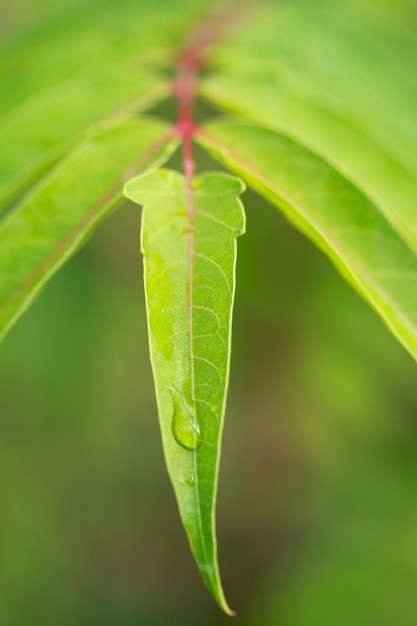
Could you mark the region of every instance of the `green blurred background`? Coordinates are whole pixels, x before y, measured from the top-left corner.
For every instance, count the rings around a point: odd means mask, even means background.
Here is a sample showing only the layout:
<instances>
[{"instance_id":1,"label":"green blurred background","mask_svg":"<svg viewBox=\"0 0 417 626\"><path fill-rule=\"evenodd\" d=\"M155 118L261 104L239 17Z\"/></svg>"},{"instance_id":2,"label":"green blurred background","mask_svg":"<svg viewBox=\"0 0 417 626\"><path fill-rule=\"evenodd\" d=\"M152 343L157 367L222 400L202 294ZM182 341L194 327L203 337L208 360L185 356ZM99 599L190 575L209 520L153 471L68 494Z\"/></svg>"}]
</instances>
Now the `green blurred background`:
<instances>
[{"instance_id":1,"label":"green blurred background","mask_svg":"<svg viewBox=\"0 0 417 626\"><path fill-rule=\"evenodd\" d=\"M376 316L340 278L328 261L257 195L248 191L244 195L249 231L239 242L238 283L234 320L232 366L223 448L218 506L219 553L226 594L238 614L235 626L415 626L417 622L417 370L414 362L394 340ZM0 626L218 626L231 622L220 614L200 580L180 524L173 493L165 471L149 361L139 247L139 208L126 204L103 224L88 245L61 271L4 341L0 354ZM3 5L8 34L28 24L51 5L45 0ZM198 151L199 169L210 165Z\"/></svg>"}]
</instances>

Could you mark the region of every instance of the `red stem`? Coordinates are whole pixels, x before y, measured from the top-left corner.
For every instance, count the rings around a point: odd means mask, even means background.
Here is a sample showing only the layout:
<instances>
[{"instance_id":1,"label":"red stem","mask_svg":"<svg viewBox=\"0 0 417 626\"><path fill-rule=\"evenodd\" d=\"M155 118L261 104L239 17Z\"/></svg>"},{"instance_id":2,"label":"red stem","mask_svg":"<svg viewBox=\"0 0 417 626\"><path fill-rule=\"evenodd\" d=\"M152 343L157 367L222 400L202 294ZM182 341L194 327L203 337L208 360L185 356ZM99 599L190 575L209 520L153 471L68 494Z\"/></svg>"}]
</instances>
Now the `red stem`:
<instances>
[{"instance_id":1,"label":"red stem","mask_svg":"<svg viewBox=\"0 0 417 626\"><path fill-rule=\"evenodd\" d=\"M194 253L194 216L195 210L194 199L193 180L195 173L195 165L193 151L193 137L197 130L193 115L193 108L196 92L196 88L199 75L204 67L206 59L212 46L223 37L229 24L231 15L229 7L216 14L204 22L195 32L179 53L176 65L176 76L173 86L173 96L177 102L178 112L178 123L175 130L182 142L183 156L183 168L185 177L187 194L187 210L189 222L188 275L189 342L190 352L190 386L191 400L195 403L193 343L193 275ZM198 427L194 405L195 437L197 437Z\"/></svg>"},{"instance_id":2,"label":"red stem","mask_svg":"<svg viewBox=\"0 0 417 626\"><path fill-rule=\"evenodd\" d=\"M187 195L187 208L189 223L188 273L189 344L190 350L190 392L193 403L195 402L194 366L193 357L193 273L194 251L194 214L195 210L194 203L193 180L195 172L195 168L192 143L195 130L193 115L193 104L195 92L195 84L197 79L195 57L192 50L186 48L179 59L176 80L174 84L174 96L177 100L178 110L178 121L177 132L182 140L183 156L183 166L186 183ZM196 439L198 426L194 408L195 432L194 436Z\"/></svg>"},{"instance_id":3,"label":"red stem","mask_svg":"<svg viewBox=\"0 0 417 626\"><path fill-rule=\"evenodd\" d=\"M196 74L194 69L184 64L180 63L178 70L177 78L174 85L174 94L177 100L178 108L178 118L179 122L176 130L182 141L183 155L183 165L189 199L188 206L188 213L190 220L190 227L193 231L193 217L194 211L192 195L192 182L195 172L195 168L192 143L194 134L196 130L193 118L193 105L195 89Z\"/></svg>"},{"instance_id":4,"label":"red stem","mask_svg":"<svg viewBox=\"0 0 417 626\"><path fill-rule=\"evenodd\" d=\"M204 68L206 61L212 47L224 37L235 20L235 8L231 2L229 5L215 12L197 28L188 41L181 50L178 56L176 64L176 76L173 86L173 96L177 102L178 108L178 123L176 129L177 134L181 138L183 147L183 167L188 189L191 190L195 167L192 146L192 140L198 129L193 118L193 105L196 93L196 87L199 75ZM189 208L189 214L192 219L193 210Z\"/></svg>"}]
</instances>

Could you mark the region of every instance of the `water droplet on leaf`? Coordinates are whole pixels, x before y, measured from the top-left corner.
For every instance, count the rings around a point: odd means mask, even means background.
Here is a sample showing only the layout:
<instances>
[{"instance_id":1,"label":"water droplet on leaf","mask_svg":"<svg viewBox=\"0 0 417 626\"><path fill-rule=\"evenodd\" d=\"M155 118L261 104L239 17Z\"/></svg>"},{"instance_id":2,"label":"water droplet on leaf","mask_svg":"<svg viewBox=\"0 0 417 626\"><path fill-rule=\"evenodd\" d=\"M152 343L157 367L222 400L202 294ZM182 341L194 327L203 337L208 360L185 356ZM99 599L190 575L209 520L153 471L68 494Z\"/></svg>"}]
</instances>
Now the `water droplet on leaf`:
<instances>
[{"instance_id":1,"label":"water droplet on leaf","mask_svg":"<svg viewBox=\"0 0 417 626\"><path fill-rule=\"evenodd\" d=\"M185 412L181 410L176 410L173 417L172 430L176 441L185 448L189 450L195 450L199 442L200 430L199 426L194 417L193 413L189 411Z\"/></svg>"},{"instance_id":2,"label":"water droplet on leaf","mask_svg":"<svg viewBox=\"0 0 417 626\"><path fill-rule=\"evenodd\" d=\"M185 477L185 481L187 484L188 485L192 487L195 485L195 478L194 474L189 474Z\"/></svg>"},{"instance_id":3,"label":"water droplet on leaf","mask_svg":"<svg viewBox=\"0 0 417 626\"><path fill-rule=\"evenodd\" d=\"M172 398L174 411L173 410L172 431L177 442L183 447L189 450L195 450L200 440L200 428L195 415L193 408L189 406L184 397L178 394L176 391L170 390Z\"/></svg>"}]
</instances>

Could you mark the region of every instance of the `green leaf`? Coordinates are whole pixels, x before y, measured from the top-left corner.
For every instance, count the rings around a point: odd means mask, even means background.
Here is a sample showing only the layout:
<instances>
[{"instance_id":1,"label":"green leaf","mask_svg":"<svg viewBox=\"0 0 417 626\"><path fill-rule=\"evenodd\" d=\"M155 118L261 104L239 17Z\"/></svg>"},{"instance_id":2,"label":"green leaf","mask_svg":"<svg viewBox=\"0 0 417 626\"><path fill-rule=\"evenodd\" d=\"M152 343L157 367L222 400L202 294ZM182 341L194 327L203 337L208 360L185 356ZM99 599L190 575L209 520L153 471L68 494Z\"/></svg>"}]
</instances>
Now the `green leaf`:
<instances>
[{"instance_id":1,"label":"green leaf","mask_svg":"<svg viewBox=\"0 0 417 626\"><path fill-rule=\"evenodd\" d=\"M140 71L152 65L158 68L170 68L176 48L180 45L188 29L207 0L162 0L156 4L152 2L134 2L122 0L118 2L99 0L93 3L83 3L82 7L67 8L67 12L60 10L53 20L48 21L52 6L47 5L47 14L40 24L14 38L0 50L0 81L2 88L0 113L12 110L36 94L65 82L71 77L90 76L97 70L101 75L106 68L110 76L116 78L119 64L134 62Z\"/></svg>"},{"instance_id":2,"label":"green leaf","mask_svg":"<svg viewBox=\"0 0 417 626\"><path fill-rule=\"evenodd\" d=\"M108 68L103 72L69 81L35 96L23 105L15 109L11 115L4 117L0 122L0 145L14 147L0 152L0 204L7 201L75 143L77 136L87 127L101 118L110 114L114 117L119 108L138 110L147 106L166 95L168 88L158 76L153 76L140 70L132 63L119 67L116 76L111 75Z\"/></svg>"},{"instance_id":3,"label":"green leaf","mask_svg":"<svg viewBox=\"0 0 417 626\"><path fill-rule=\"evenodd\" d=\"M212 154L245 179L255 189L281 210L293 224L303 232L327 254L345 277L374 308L401 343L417 358L417 258L394 230L375 205L349 182L322 160L293 141L276 133L248 123L216 122L201 131L198 139Z\"/></svg>"},{"instance_id":4,"label":"green leaf","mask_svg":"<svg viewBox=\"0 0 417 626\"><path fill-rule=\"evenodd\" d=\"M231 615L222 590L217 562L214 512L222 431L229 371L232 309L235 288L236 238L244 232L245 222L243 207L238 198L244 188L241 181L223 174L208 174L195 178L192 191L188 190L184 177L172 171L160 171L131 180L125 187L126 196L138 204L144 204L141 242L144 259L145 285L151 354L165 455L169 473L175 490L182 519L197 563L203 578L221 608Z\"/></svg>"},{"instance_id":5,"label":"green leaf","mask_svg":"<svg viewBox=\"0 0 417 626\"><path fill-rule=\"evenodd\" d=\"M148 119L132 119L101 128L64 161L51 171L50 175L31 191L11 213L0 224L0 337L2 337L31 302L43 286L73 253L77 250L103 217L107 215L122 198L122 190L125 179L134 173L145 170L167 159L177 142L164 124Z\"/></svg>"},{"instance_id":6,"label":"green leaf","mask_svg":"<svg viewBox=\"0 0 417 626\"><path fill-rule=\"evenodd\" d=\"M281 6L261 12L229 42L225 42L217 54L215 72L202 84L202 93L217 104L230 109L261 125L283 133L322 157L366 194L373 201L412 248L417 252L417 117L415 113L417 97L417 48L409 38L341 4L317 3L310 5L295 2L290 6Z\"/></svg>"},{"instance_id":7,"label":"green leaf","mask_svg":"<svg viewBox=\"0 0 417 626\"><path fill-rule=\"evenodd\" d=\"M80 139L80 135L92 124L112 116L131 111L140 111L169 95L170 85L165 71L170 66L184 31L207 0L162 0L156 7L154 3L131 3L122 1L118 4L97 2L82 8L68 7L61 18L52 20L49 26L43 22L39 29L13 40L0 51L0 86L2 94L0 105L0 204L5 209L25 187L35 180Z\"/></svg>"}]
</instances>

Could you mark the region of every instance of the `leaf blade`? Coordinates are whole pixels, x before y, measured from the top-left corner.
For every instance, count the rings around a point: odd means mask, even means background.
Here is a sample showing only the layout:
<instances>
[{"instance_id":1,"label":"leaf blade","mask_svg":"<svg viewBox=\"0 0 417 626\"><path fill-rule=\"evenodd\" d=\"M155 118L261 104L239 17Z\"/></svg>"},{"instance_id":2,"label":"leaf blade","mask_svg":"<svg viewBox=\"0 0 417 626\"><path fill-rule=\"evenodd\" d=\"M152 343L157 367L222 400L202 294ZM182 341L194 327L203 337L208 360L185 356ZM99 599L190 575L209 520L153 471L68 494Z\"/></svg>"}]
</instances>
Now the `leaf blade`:
<instances>
[{"instance_id":1,"label":"leaf blade","mask_svg":"<svg viewBox=\"0 0 417 626\"><path fill-rule=\"evenodd\" d=\"M144 256L145 287L151 355L166 462L176 495L182 520L197 564L204 580L220 607L228 614L232 613L226 602L221 584L218 565L214 515L221 442L230 360L231 320L235 286L236 238L243 233L245 222L243 208L237 197L244 190L241 182L224 174L208 174L195 179L193 187L195 212L193 235L191 239L186 180L181 175L167 171L161 171L131 180L125 187L126 197L143 205L141 243ZM193 245L191 261L189 245Z\"/></svg>"},{"instance_id":2,"label":"leaf blade","mask_svg":"<svg viewBox=\"0 0 417 626\"><path fill-rule=\"evenodd\" d=\"M4 146L13 146L13 150L5 150L0 153L0 205L6 206L10 200L41 173L81 140L87 128L103 119L116 119L122 114L127 115L130 109L137 111L145 109L166 95L167 87L158 76L152 76L148 73L138 71L134 64L126 65L118 68L116 78L108 74L108 69L101 75L96 74L80 79L72 80L41 93L15 109L11 115L5 116L0 120L0 143Z\"/></svg>"},{"instance_id":3,"label":"leaf blade","mask_svg":"<svg viewBox=\"0 0 417 626\"><path fill-rule=\"evenodd\" d=\"M101 128L64 161L57 166L39 185L34 188L0 224L0 339L3 337L49 279L80 246L97 225L122 198L123 176L125 170L133 166L135 171L152 166L166 159L177 144L168 128L163 124L148 120L131 119Z\"/></svg>"},{"instance_id":4,"label":"leaf blade","mask_svg":"<svg viewBox=\"0 0 417 626\"><path fill-rule=\"evenodd\" d=\"M224 163L284 213L287 218L329 256L336 267L377 312L396 337L413 356L417 359L417 258L374 205L350 183L318 157L289 139L272 131L244 122L218 122L207 125L207 130L203 129L197 139L215 157Z\"/></svg>"},{"instance_id":5,"label":"leaf blade","mask_svg":"<svg viewBox=\"0 0 417 626\"><path fill-rule=\"evenodd\" d=\"M202 93L211 100L256 123L288 136L324 159L372 199L413 250L417 252L417 220L415 208L417 200L417 122L415 106L417 96L415 43L394 28L387 28L357 9L343 5L334 6L318 2L306 9L303 3L295 2L290 6L269 9L218 51L215 72L203 82ZM414 55L410 54L409 42L414 50Z\"/></svg>"},{"instance_id":6,"label":"leaf blade","mask_svg":"<svg viewBox=\"0 0 417 626\"><path fill-rule=\"evenodd\" d=\"M0 212L6 210L27 187L42 175L64 154L82 139L82 134L92 125L115 116L145 110L170 94L169 80L166 75L183 34L205 5L208 0L163 0L156 6L151 3L111 2L97 2L87 6L70 6L58 8L51 20L51 10L47 11L39 23L0 48L0 82L2 94L0 105L0 202Z\"/></svg>"}]
</instances>

